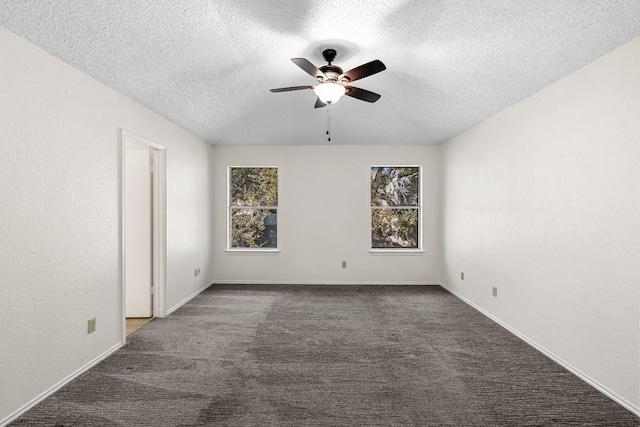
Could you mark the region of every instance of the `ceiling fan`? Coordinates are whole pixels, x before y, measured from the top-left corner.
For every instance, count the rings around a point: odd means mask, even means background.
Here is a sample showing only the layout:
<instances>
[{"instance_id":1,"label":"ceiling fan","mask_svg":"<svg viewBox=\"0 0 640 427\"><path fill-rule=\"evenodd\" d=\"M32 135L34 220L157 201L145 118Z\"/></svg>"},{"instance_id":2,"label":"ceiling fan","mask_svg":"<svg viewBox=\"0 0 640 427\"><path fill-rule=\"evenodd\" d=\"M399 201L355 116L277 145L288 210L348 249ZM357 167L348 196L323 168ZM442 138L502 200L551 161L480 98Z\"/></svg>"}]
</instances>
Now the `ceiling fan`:
<instances>
[{"instance_id":1,"label":"ceiling fan","mask_svg":"<svg viewBox=\"0 0 640 427\"><path fill-rule=\"evenodd\" d=\"M291 61L310 75L318 80L319 84L269 89L274 93L309 89L313 89L317 97L315 108L323 107L339 101L342 96L346 95L354 98L372 103L377 101L382 95L350 85L351 82L367 77L385 70L386 66L380 60L375 60L362 65L345 72L338 66L332 65L337 53L335 49L324 49L323 56L328 64L318 68L305 58L292 58Z\"/></svg>"}]
</instances>

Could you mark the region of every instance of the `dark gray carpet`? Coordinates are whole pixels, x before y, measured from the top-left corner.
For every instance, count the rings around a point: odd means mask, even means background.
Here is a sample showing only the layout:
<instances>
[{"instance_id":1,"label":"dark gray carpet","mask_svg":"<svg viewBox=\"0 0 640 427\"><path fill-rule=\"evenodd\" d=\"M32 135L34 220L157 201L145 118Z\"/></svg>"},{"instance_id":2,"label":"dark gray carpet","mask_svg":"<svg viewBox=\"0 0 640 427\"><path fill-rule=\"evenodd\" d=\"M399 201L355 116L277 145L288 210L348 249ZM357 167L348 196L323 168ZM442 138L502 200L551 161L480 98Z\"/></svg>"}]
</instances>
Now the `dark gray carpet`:
<instances>
[{"instance_id":1,"label":"dark gray carpet","mask_svg":"<svg viewBox=\"0 0 640 427\"><path fill-rule=\"evenodd\" d=\"M639 426L639 419L441 288L438 287L256 286L213 286L166 319L156 319L130 336L124 348L19 418L11 425L92 426L436 426Z\"/></svg>"}]
</instances>

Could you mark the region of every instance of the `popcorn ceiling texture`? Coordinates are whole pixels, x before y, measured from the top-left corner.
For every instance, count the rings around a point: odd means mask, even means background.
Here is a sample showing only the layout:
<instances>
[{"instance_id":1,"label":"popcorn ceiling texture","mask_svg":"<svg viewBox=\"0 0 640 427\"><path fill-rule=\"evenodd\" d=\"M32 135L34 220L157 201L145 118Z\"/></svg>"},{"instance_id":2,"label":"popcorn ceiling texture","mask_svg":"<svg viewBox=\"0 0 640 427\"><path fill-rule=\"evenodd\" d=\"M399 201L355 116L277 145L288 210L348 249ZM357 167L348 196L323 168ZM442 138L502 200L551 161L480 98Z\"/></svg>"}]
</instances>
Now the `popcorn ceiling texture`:
<instances>
[{"instance_id":1,"label":"popcorn ceiling texture","mask_svg":"<svg viewBox=\"0 0 640 427\"><path fill-rule=\"evenodd\" d=\"M388 70L357 82L356 86L379 93L383 96L375 105L347 98L331 107L332 144L439 144L567 75L640 34L640 2L636 0L553 0L379 1L348 3L335 1L173 0L98 1L68 0L44 1L0 0L0 25L137 101L211 143L224 145L297 144L325 144L326 109L313 109L315 98L311 91L272 94L269 88L313 84L313 79L288 60L293 57L305 57L318 66L325 65L320 52L328 46L339 50L335 63L346 70L377 58L384 62Z\"/></svg>"}]
</instances>

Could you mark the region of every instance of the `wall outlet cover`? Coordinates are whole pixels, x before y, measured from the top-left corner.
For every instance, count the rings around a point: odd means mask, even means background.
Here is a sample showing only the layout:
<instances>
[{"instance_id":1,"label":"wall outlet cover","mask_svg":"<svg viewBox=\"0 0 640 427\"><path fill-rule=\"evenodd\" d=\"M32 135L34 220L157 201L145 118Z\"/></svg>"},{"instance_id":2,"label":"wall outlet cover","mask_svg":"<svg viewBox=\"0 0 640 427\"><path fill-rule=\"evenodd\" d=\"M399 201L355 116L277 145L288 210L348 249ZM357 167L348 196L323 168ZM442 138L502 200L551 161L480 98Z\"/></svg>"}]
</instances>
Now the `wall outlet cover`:
<instances>
[{"instance_id":1,"label":"wall outlet cover","mask_svg":"<svg viewBox=\"0 0 640 427\"><path fill-rule=\"evenodd\" d=\"M96 328L96 318L93 318L88 320L87 333L89 334L95 332Z\"/></svg>"}]
</instances>

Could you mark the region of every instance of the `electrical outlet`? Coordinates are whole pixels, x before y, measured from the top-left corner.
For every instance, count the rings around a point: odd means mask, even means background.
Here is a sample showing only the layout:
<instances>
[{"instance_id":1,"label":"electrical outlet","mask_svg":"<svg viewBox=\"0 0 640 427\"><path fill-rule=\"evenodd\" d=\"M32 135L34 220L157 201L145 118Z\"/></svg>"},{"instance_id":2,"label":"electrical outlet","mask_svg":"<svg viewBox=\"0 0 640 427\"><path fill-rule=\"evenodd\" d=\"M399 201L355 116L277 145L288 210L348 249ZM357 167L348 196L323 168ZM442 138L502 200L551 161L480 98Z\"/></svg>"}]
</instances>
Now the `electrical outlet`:
<instances>
[{"instance_id":1,"label":"electrical outlet","mask_svg":"<svg viewBox=\"0 0 640 427\"><path fill-rule=\"evenodd\" d=\"M196 269L198 268L194 269L194 277L197 277L198 275L198 269Z\"/></svg>"},{"instance_id":2,"label":"electrical outlet","mask_svg":"<svg viewBox=\"0 0 640 427\"><path fill-rule=\"evenodd\" d=\"M460 275L461 280L465 280L465 273L463 272L461 272Z\"/></svg>"},{"instance_id":3,"label":"electrical outlet","mask_svg":"<svg viewBox=\"0 0 640 427\"><path fill-rule=\"evenodd\" d=\"M347 268L347 261L342 261L342 268Z\"/></svg>"},{"instance_id":4,"label":"electrical outlet","mask_svg":"<svg viewBox=\"0 0 640 427\"><path fill-rule=\"evenodd\" d=\"M96 328L96 318L93 318L88 320L87 333L89 334L95 332Z\"/></svg>"},{"instance_id":5,"label":"electrical outlet","mask_svg":"<svg viewBox=\"0 0 640 427\"><path fill-rule=\"evenodd\" d=\"M495 297L499 296L498 295L498 288L496 287L492 287L492 295Z\"/></svg>"}]
</instances>

